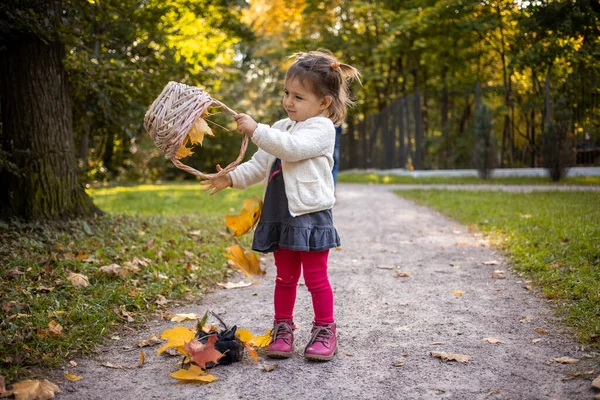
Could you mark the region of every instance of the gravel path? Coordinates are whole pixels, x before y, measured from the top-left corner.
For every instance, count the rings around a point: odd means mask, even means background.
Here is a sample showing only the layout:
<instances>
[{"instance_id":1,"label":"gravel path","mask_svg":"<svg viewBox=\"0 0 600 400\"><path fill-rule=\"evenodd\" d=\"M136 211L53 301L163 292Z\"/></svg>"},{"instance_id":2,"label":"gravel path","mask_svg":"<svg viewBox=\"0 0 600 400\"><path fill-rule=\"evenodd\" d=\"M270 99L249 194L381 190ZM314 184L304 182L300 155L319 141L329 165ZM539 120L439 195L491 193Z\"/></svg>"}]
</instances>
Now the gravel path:
<instances>
[{"instance_id":1,"label":"gravel path","mask_svg":"<svg viewBox=\"0 0 600 400\"><path fill-rule=\"evenodd\" d=\"M116 340L94 359L78 360L78 366L67 370L84 377L81 381L64 383L58 399L270 399L279 398L304 399L590 399L595 395L590 382L599 372L574 378L568 373L588 371L594 367L576 342L553 313L550 303L528 289L528 283L511 271L501 256L491 248L483 238L438 213L416 205L389 192L390 187L342 184L338 189L338 203L334 209L335 222L342 240L342 248L330 253L330 278L335 291L339 341L339 355L329 363L314 363L303 360L302 349L309 336L312 313L309 294L303 285L299 288L295 320L301 327L296 332L296 353L291 359L278 360L278 367L270 373L262 370L247 357L240 363L217 367L212 371L220 380L207 385L183 384L171 378L168 372L176 370L179 358L156 354L155 348L146 349L146 362L143 368L124 370L104 368L102 362L130 365L137 363L138 351L123 351L134 347L136 341L180 324L162 320L149 323L147 328ZM272 292L275 272L270 255L263 260L269 272L258 285L239 289L219 290L207 296L200 304L175 307L172 312L216 312L227 322L261 333L271 324ZM469 363L443 362L431 356L431 352L459 353L473 357ZM564 356L582 359L578 364L566 365L552 360ZM504 279L492 279L495 270L504 270ZM482 338L498 338L504 343L490 344ZM398 271L411 273L409 277L396 277ZM241 275L230 278L237 282Z\"/></svg>"}]
</instances>

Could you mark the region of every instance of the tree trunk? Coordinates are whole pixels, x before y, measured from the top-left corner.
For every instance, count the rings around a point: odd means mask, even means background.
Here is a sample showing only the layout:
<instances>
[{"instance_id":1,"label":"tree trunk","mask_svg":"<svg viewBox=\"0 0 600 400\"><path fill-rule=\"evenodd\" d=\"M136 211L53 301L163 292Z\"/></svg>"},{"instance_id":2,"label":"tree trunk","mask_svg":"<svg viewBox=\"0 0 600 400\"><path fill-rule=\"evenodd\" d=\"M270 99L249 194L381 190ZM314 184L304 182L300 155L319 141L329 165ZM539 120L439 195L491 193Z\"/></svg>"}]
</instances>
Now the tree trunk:
<instances>
[{"instance_id":1,"label":"tree trunk","mask_svg":"<svg viewBox=\"0 0 600 400\"><path fill-rule=\"evenodd\" d=\"M29 33L15 33L0 54L0 116L2 124L1 146L8 156L9 160L17 166L18 173L0 170L0 179L3 189L0 193L0 218L7 219L16 217L28 220L61 218L91 215L96 209L82 187L78 182L72 125L72 114L66 72L62 62L64 49L60 41L52 39L43 40ZM46 0L39 3L49 20L61 15L60 1Z\"/></svg>"}]
</instances>

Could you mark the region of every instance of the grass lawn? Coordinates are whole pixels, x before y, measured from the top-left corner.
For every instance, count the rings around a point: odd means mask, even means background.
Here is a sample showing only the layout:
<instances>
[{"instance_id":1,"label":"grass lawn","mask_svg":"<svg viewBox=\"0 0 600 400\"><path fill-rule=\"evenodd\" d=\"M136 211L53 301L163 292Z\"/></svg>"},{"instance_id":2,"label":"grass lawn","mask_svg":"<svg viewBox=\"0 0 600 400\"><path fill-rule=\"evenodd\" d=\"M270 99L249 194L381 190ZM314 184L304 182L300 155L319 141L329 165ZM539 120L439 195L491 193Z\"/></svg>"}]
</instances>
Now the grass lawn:
<instances>
[{"instance_id":1,"label":"grass lawn","mask_svg":"<svg viewBox=\"0 0 600 400\"><path fill-rule=\"evenodd\" d=\"M590 192L556 192L514 193L481 191L403 190L395 192L401 196L438 210L465 225L473 225L490 236L495 244L505 251L515 269L524 273L533 279L548 298L553 299L569 325L573 327L583 342L596 348L600 347L600 193Z\"/></svg>"},{"instance_id":2,"label":"grass lawn","mask_svg":"<svg viewBox=\"0 0 600 400\"><path fill-rule=\"evenodd\" d=\"M0 326L0 375L6 378L7 384L29 377L43 377L37 367L58 366L79 354L92 352L96 345L127 326L139 324L161 312L160 296L180 302L196 300L219 281L225 280L229 268L223 255L234 240L224 225L225 215L240 213L243 199L263 193L260 185L245 191L227 190L210 197L197 183L166 185L150 185L93 189L89 192L94 201L107 215L95 219L46 224L0 224L0 305L3 311ZM98 269L111 263L130 268L127 276L109 277ZM75 286L69 279L71 272L87 276L88 287ZM247 234L239 239L243 247L249 249L251 237Z\"/></svg>"},{"instance_id":3,"label":"grass lawn","mask_svg":"<svg viewBox=\"0 0 600 400\"><path fill-rule=\"evenodd\" d=\"M600 185L600 176L590 177L578 177L566 178L557 183L552 182L549 178L539 177L518 177L496 178L484 180L477 177L422 177L414 178L410 176L387 175L371 174L363 174L341 173L338 177L340 182L351 183L399 184L453 184L457 185L464 184L492 184L515 185L550 185L554 184L563 185Z\"/></svg>"}]
</instances>

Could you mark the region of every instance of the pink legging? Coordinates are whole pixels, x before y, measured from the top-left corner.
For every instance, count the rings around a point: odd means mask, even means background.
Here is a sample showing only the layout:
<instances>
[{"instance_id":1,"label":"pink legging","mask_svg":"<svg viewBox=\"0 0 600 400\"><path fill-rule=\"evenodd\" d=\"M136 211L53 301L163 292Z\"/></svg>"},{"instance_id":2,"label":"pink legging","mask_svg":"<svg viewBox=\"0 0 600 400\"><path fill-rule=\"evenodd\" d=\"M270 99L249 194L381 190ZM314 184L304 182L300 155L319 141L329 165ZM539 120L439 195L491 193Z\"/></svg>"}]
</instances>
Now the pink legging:
<instances>
[{"instance_id":1,"label":"pink legging","mask_svg":"<svg viewBox=\"0 0 600 400\"><path fill-rule=\"evenodd\" d=\"M303 271L305 283L312 297L315 322L328 323L334 322L333 309L333 292L328 279L327 268L327 263L329 250L315 252L297 251L279 248L274 254L277 273L274 296L275 319L292 319L296 296L297 286L302 271Z\"/></svg>"}]
</instances>

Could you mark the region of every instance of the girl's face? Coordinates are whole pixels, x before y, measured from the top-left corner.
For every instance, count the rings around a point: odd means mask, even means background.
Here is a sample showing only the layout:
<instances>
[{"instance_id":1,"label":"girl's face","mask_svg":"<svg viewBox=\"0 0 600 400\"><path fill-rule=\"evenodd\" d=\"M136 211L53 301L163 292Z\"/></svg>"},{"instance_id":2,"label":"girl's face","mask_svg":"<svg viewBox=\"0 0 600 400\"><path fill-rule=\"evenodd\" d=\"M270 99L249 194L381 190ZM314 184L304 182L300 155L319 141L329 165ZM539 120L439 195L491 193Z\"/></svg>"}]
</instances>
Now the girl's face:
<instances>
[{"instance_id":1,"label":"girl's face","mask_svg":"<svg viewBox=\"0 0 600 400\"><path fill-rule=\"evenodd\" d=\"M294 78L286 80L284 90L283 105L290 119L297 122L305 121L306 119L321 115L331 102L331 97L327 96L324 98L317 97L310 89L305 86L297 79Z\"/></svg>"}]
</instances>

